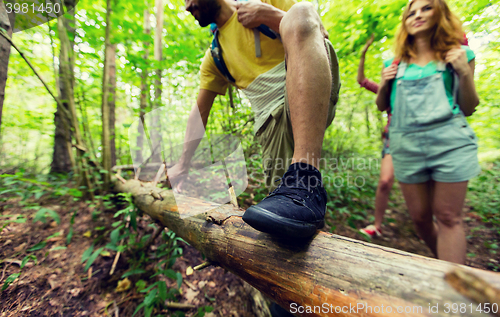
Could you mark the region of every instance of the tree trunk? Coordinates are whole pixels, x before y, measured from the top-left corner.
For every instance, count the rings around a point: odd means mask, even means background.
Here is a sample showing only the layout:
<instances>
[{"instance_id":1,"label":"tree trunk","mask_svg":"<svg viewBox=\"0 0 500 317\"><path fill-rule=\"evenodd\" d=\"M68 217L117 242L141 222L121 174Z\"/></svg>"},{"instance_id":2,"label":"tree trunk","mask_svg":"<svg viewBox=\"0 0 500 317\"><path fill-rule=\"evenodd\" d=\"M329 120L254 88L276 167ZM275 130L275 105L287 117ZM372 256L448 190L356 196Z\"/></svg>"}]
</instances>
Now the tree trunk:
<instances>
[{"instance_id":1,"label":"tree trunk","mask_svg":"<svg viewBox=\"0 0 500 317\"><path fill-rule=\"evenodd\" d=\"M3 106L5 95L6 81L7 83L8 67L9 59L11 47L10 43L4 38L0 38L0 137L1 135L1 130L2 114ZM6 30L9 37L12 37L12 33L14 28L15 18L14 10L9 15L6 10L3 1L0 5L0 27ZM1 147L1 141L0 144Z\"/></svg>"},{"instance_id":2,"label":"tree trunk","mask_svg":"<svg viewBox=\"0 0 500 317\"><path fill-rule=\"evenodd\" d=\"M365 106L365 119L367 131L367 137L370 137L371 132L370 131L370 123L369 110L369 106L371 106L371 104Z\"/></svg>"},{"instance_id":3,"label":"tree trunk","mask_svg":"<svg viewBox=\"0 0 500 317\"><path fill-rule=\"evenodd\" d=\"M398 313L408 316L450 316L444 311L454 303L467 305L461 316L487 316L475 310L478 305L458 292L444 280L445 273L460 268L485 280L494 287L500 287L500 274L467 267L323 232L318 232L311 240L301 242L260 233L243 222L240 216L245 212L230 205L223 205L215 208L204 202L180 195L173 196L172 191L150 187L135 180L115 181L115 189L121 192L131 193L137 207L173 231L201 252L212 262L234 273L284 307L301 316L391 316ZM180 207L189 212L206 210L197 216L181 219L179 211Z\"/></svg>"},{"instance_id":4,"label":"tree trunk","mask_svg":"<svg viewBox=\"0 0 500 317\"><path fill-rule=\"evenodd\" d=\"M116 157L115 122L115 114L116 92L116 44L110 44L108 52L109 62L109 112L109 116L110 142L111 166L116 166Z\"/></svg>"},{"instance_id":5,"label":"tree trunk","mask_svg":"<svg viewBox=\"0 0 500 317\"><path fill-rule=\"evenodd\" d=\"M65 20L64 16L58 17L58 30L60 38L60 73L61 75L60 82L67 99L66 99L70 116L72 131L72 135L75 141L77 160L75 160L76 174L79 175L78 184L86 186L86 192L93 201L93 187L89 179L87 160L84 155L87 150L80 133L74 98L74 93L73 89L74 85L74 70L73 49L72 42L68 36L67 28L65 25ZM69 153L72 153L71 147L69 147ZM73 26L69 26L71 31Z\"/></svg>"},{"instance_id":6,"label":"tree trunk","mask_svg":"<svg viewBox=\"0 0 500 317\"><path fill-rule=\"evenodd\" d=\"M154 43L154 57L157 64L155 83L155 96L154 109L157 109L161 107L162 87L161 78L162 80L162 69L161 65L162 59L162 38L163 24L164 6L162 0L155 0L156 12L156 29ZM161 128L159 118L157 115L152 115L151 118L150 136L152 145L152 150L154 154L151 159L152 162L162 162L161 143Z\"/></svg>"},{"instance_id":7,"label":"tree trunk","mask_svg":"<svg viewBox=\"0 0 500 317\"><path fill-rule=\"evenodd\" d=\"M144 141L144 128L145 122L144 118L148 102L149 94L148 79L148 75L149 67L148 69L149 48L150 42L145 40L144 45L144 53L143 58L144 66L141 67L141 84L140 107L140 119L142 123L142 127L138 125L137 147L135 159L136 162L143 162L142 149ZM150 19L150 14L148 4L146 1L146 8L144 11L144 33L149 37L151 32Z\"/></svg>"},{"instance_id":8,"label":"tree trunk","mask_svg":"<svg viewBox=\"0 0 500 317\"><path fill-rule=\"evenodd\" d=\"M111 167L112 167L111 161L110 134L110 98L109 94L110 90L109 84L110 72L110 63L109 58L111 46L110 45L110 30L111 0L106 0L106 20L105 43L105 57L103 73L102 90L102 108L101 106L102 114L102 165L104 169L109 172L104 174L104 190L107 191L109 187Z\"/></svg>"},{"instance_id":9,"label":"tree trunk","mask_svg":"<svg viewBox=\"0 0 500 317\"><path fill-rule=\"evenodd\" d=\"M72 132L69 128L72 124L66 116L61 111L61 109L57 109L54 115L54 121L55 129L53 154L50 173L59 173L64 174L69 173L72 169L76 167L76 162L73 153L71 142ZM72 90L74 86L74 59L73 54L64 55L62 48L59 57L60 64L59 69L59 88L59 95L63 107L70 112L69 99L69 92L65 88L63 80L65 75L61 66L61 61L67 59L68 67L68 72L67 76ZM57 19L62 19L66 36L60 37L61 40L66 37L70 43L66 45L73 50L75 29L74 22L74 17L72 14L70 20L63 16ZM65 1L66 8L74 7L74 1Z\"/></svg>"}]
</instances>

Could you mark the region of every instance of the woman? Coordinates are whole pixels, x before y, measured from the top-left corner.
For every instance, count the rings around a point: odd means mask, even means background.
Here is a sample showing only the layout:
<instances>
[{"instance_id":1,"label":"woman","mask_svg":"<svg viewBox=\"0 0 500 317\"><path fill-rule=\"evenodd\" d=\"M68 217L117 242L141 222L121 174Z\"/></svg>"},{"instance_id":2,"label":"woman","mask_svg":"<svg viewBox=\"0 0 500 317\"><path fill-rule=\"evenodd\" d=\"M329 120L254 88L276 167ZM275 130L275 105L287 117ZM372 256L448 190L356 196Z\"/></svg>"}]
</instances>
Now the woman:
<instances>
[{"instance_id":1,"label":"woman","mask_svg":"<svg viewBox=\"0 0 500 317\"><path fill-rule=\"evenodd\" d=\"M382 236L382 224L385 211L387 208L390 192L392 188L394 180L394 172L391 155L389 149L389 141L388 130L391 115L389 110L388 113L388 122L384 129L382 136L383 145L382 152L381 170L375 198L375 220L374 224L360 230L360 232L372 238ZM376 94L378 90L378 84L365 77L364 70L364 66L366 53L370 45L373 43L374 35L372 35L365 45L361 53L360 63L359 63L357 80L360 86Z\"/></svg>"},{"instance_id":2,"label":"woman","mask_svg":"<svg viewBox=\"0 0 500 317\"><path fill-rule=\"evenodd\" d=\"M463 264L465 260L466 242L462 218L462 212L468 180L480 172L477 156L477 139L463 116L472 114L479 102L474 82L474 53L466 46L459 46L464 38L460 20L449 10L445 0L412 0L405 9L401 26L396 39L396 60L401 60L398 65L386 60L377 97L377 106L382 112L390 106L392 110L390 129L391 142L390 146L396 177L400 182L410 215L416 226L419 235L439 259ZM438 222L433 223L433 215Z\"/></svg>"}]
</instances>

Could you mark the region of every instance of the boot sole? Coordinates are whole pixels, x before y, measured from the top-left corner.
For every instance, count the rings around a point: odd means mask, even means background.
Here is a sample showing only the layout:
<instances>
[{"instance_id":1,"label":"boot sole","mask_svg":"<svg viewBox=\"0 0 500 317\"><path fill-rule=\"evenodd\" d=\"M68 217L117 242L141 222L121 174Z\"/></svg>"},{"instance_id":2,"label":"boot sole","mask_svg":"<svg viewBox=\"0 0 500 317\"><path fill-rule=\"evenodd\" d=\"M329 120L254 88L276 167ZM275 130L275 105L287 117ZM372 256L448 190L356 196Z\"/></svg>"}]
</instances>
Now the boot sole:
<instances>
[{"instance_id":1,"label":"boot sole","mask_svg":"<svg viewBox=\"0 0 500 317\"><path fill-rule=\"evenodd\" d=\"M247 209L242 218L245 222L255 229L259 231L278 236L283 236L293 238L305 238L313 236L316 232L316 231L324 226L324 219L316 222L308 222L291 219L280 216L257 206L252 206Z\"/></svg>"}]
</instances>

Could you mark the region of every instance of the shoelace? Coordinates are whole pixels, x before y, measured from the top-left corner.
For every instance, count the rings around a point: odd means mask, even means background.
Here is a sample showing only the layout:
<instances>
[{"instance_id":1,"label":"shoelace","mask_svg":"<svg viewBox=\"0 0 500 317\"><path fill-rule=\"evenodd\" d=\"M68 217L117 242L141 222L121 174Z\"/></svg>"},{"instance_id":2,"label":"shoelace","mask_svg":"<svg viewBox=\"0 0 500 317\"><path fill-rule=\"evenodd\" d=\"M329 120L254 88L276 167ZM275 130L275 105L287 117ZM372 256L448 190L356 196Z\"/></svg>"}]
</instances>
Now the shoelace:
<instances>
[{"instance_id":1,"label":"shoelace","mask_svg":"<svg viewBox=\"0 0 500 317\"><path fill-rule=\"evenodd\" d=\"M313 187L309 190L305 187L291 186L289 187L284 185L283 179L286 177L294 177L288 179L293 183L297 183L296 177L284 175L283 178L276 180L275 183L280 181L279 185L274 191L270 193L268 197L277 196L283 196L287 197L291 199L295 202L305 206L306 201L303 197L304 191L308 193L304 196L307 198L313 198L315 194L315 190L317 191L316 195L321 201L321 194L319 191L319 186Z\"/></svg>"}]
</instances>

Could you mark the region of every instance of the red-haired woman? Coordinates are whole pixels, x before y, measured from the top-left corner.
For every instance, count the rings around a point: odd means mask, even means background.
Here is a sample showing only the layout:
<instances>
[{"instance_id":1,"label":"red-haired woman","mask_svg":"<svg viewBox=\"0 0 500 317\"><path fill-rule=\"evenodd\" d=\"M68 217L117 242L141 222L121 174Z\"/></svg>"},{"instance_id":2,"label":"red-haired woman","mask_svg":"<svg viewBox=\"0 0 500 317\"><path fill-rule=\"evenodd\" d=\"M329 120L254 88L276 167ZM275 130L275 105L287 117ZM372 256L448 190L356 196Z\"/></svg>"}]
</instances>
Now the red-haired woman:
<instances>
[{"instance_id":1,"label":"red-haired woman","mask_svg":"<svg viewBox=\"0 0 500 317\"><path fill-rule=\"evenodd\" d=\"M466 46L460 45L464 38L460 20L451 12L444 0L414 0L409 2L403 13L402 24L396 38L396 58L401 60L398 66L390 61L385 62L377 98L377 107L382 111L392 106L392 118L390 127L391 151L396 177L399 181L411 216L421 237L439 259L460 263L465 263L466 243L462 218L462 212L468 180L480 172L477 156L477 139L464 117L472 114L479 102L474 82L474 53ZM433 216L437 219L437 225L433 221Z\"/></svg>"}]
</instances>

